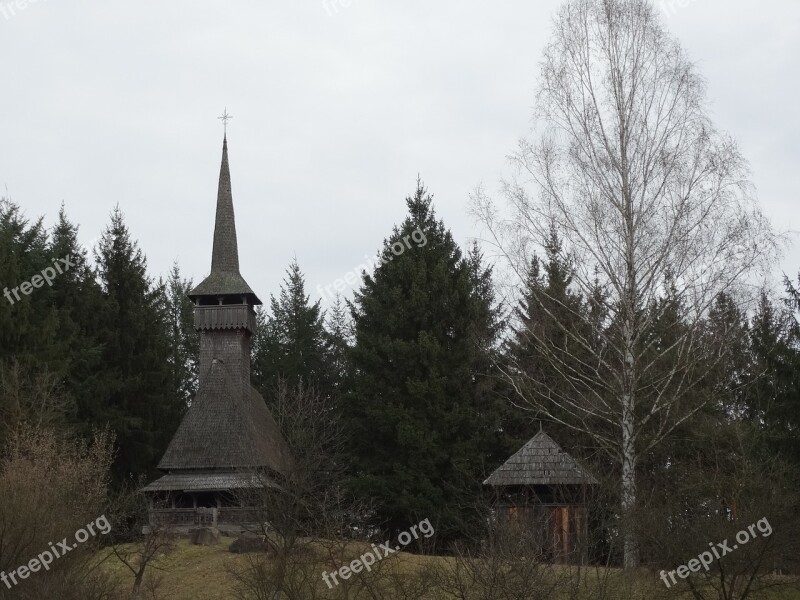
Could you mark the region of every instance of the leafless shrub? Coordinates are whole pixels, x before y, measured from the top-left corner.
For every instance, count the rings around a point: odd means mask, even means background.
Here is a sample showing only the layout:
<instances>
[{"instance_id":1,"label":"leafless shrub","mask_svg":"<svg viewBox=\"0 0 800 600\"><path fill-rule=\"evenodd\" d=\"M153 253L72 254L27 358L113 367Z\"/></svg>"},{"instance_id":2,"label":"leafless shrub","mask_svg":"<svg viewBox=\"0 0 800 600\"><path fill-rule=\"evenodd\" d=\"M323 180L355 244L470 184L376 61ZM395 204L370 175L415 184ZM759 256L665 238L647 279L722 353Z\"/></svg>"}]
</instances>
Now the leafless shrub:
<instances>
[{"instance_id":1,"label":"leafless shrub","mask_svg":"<svg viewBox=\"0 0 800 600\"><path fill-rule=\"evenodd\" d=\"M677 473L667 479L642 508L639 520L639 536L642 541L643 555L654 568L653 579L660 582L660 571L670 572L705 552L711 566L685 578L676 577L677 583L668 578L669 588L662 582L659 587L675 596L689 594L697 600L741 600L760 597L769 589L800 590L800 506L796 492L796 472L776 458L765 454L752 433L737 424L705 432L705 445L676 466ZM744 543L734 538L741 531L746 531L750 538Z\"/></svg>"},{"instance_id":2,"label":"leafless shrub","mask_svg":"<svg viewBox=\"0 0 800 600\"><path fill-rule=\"evenodd\" d=\"M60 392L57 379L53 374L46 372L30 373L15 361L0 365L0 445L4 445L9 438L21 425L26 423L38 427L50 427L63 422L70 411L70 405Z\"/></svg>"},{"instance_id":3,"label":"leafless shrub","mask_svg":"<svg viewBox=\"0 0 800 600\"><path fill-rule=\"evenodd\" d=\"M144 480L130 480L114 493L109 504L108 514L112 524L111 534L107 542L114 557L134 577L129 597L132 600L140 599L144 594L153 599L157 598L162 576L163 568L157 564L159 559L170 553L176 548L177 537L170 528L151 524L149 520L147 499L140 491Z\"/></svg>"},{"instance_id":4,"label":"leafless shrub","mask_svg":"<svg viewBox=\"0 0 800 600\"><path fill-rule=\"evenodd\" d=\"M0 466L0 571L10 572L25 564L63 538L71 538L75 533L104 513L112 454L113 438L107 433L98 433L91 444L64 438L51 431L23 426L11 436ZM102 600L112 597L114 584L100 569L97 551L100 539L92 536L86 543L80 544L67 554L54 560L49 569L36 572L10 590L0 584L0 599L9 598L38 600L45 598Z\"/></svg>"},{"instance_id":5,"label":"leafless shrub","mask_svg":"<svg viewBox=\"0 0 800 600\"><path fill-rule=\"evenodd\" d=\"M140 541L123 545L115 544L111 547L114 555L130 572L133 576L133 585L129 598L133 600L140 598L145 590L151 598L155 598L163 576L153 571L162 571L161 567L156 564L157 560L173 551L176 544L176 538L174 534L167 530L155 528L142 535Z\"/></svg>"},{"instance_id":6,"label":"leafless shrub","mask_svg":"<svg viewBox=\"0 0 800 600\"><path fill-rule=\"evenodd\" d=\"M460 600L493 600L500 597L509 600L535 600L556 597L558 590L563 589L565 581L559 572L547 560L542 551L539 536L529 529L520 527L510 521L500 520L490 526L487 539L468 545L458 544L454 547L453 558L440 567L438 575L439 587L453 598Z\"/></svg>"},{"instance_id":7,"label":"leafless shrub","mask_svg":"<svg viewBox=\"0 0 800 600\"><path fill-rule=\"evenodd\" d=\"M236 496L240 505L253 508L262 527L255 533L261 536L268 549L268 555L247 554L248 563L244 570L231 571L237 582L237 593L240 598L276 598L279 591L290 600L317 597L322 571L314 539L343 539L348 537L348 524L355 506L343 488L342 433L332 402L313 389L299 384L293 387L281 380L276 387L272 410L289 450L292 459L281 476L256 472L256 479L262 483L260 488L242 491Z\"/></svg>"}]
</instances>

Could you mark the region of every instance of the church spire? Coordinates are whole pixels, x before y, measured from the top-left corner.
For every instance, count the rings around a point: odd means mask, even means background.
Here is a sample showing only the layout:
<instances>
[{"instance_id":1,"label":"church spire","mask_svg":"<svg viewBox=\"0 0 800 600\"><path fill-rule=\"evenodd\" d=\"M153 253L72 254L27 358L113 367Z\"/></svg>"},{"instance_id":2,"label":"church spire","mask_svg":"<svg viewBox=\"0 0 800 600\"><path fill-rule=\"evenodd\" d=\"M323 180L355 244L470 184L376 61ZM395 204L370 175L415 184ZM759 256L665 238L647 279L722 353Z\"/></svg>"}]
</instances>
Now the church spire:
<instances>
[{"instance_id":1,"label":"church spire","mask_svg":"<svg viewBox=\"0 0 800 600\"><path fill-rule=\"evenodd\" d=\"M203 296L246 296L254 304L262 304L239 272L238 244L232 195L232 189L228 155L227 134L224 135L222 157L219 178L212 256L211 271L208 277L189 293L189 297L193 299Z\"/></svg>"},{"instance_id":2,"label":"church spire","mask_svg":"<svg viewBox=\"0 0 800 600\"><path fill-rule=\"evenodd\" d=\"M225 135L223 146L222 159L219 178L215 226L212 256L212 264L211 268L212 274L216 271L239 272L238 246L233 205L230 171L228 158L227 139Z\"/></svg>"}]
</instances>

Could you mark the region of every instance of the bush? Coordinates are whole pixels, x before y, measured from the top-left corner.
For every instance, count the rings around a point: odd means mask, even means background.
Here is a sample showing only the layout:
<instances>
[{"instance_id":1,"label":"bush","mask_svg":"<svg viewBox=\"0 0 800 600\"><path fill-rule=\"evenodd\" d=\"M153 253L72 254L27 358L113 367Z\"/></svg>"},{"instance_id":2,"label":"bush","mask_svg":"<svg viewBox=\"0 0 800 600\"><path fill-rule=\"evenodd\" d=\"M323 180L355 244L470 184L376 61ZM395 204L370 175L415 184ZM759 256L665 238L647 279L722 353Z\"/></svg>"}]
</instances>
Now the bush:
<instances>
[{"instance_id":1,"label":"bush","mask_svg":"<svg viewBox=\"0 0 800 600\"><path fill-rule=\"evenodd\" d=\"M112 455L113 439L107 432L97 434L90 444L61 436L50 430L24 427L11 435L0 465L0 571L9 573L24 565L63 539L74 540L75 533L104 514ZM99 600L112 597L112 586L96 568L96 558L101 536L99 532L63 556L54 560L47 570L39 570L10 588L0 583L0 600L7 598L39 600L46 598Z\"/></svg>"}]
</instances>

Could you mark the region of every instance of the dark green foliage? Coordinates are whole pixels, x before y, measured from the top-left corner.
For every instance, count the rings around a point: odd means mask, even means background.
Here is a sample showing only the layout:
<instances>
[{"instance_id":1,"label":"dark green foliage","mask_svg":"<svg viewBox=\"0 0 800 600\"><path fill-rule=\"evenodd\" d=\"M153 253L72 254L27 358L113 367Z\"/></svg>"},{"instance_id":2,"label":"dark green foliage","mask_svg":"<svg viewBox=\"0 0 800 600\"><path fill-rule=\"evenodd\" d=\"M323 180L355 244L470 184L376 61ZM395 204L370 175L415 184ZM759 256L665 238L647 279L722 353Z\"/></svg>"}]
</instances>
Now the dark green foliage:
<instances>
[{"instance_id":1,"label":"dark green foliage","mask_svg":"<svg viewBox=\"0 0 800 600\"><path fill-rule=\"evenodd\" d=\"M474 242L468 252L466 258L469 268L476 301L479 306L479 318L472 328L479 349L473 366L475 373L475 395L480 400L479 409L484 420L482 437L476 440L482 455L482 461L489 472L515 452L525 440L512 435L520 425L530 421L530 417L508 402L511 393L503 379L498 366L501 360L501 349L499 341L508 324L503 305L496 300L492 268L486 266L478 244Z\"/></svg>"},{"instance_id":2,"label":"dark green foliage","mask_svg":"<svg viewBox=\"0 0 800 600\"><path fill-rule=\"evenodd\" d=\"M194 327L194 303L187 297L193 286L192 280L182 278L177 262L170 271L166 284L160 284L165 288L166 313L171 352L170 363L172 381L171 386L178 394L184 404L190 403L198 389L199 337Z\"/></svg>"},{"instance_id":3,"label":"dark green foliage","mask_svg":"<svg viewBox=\"0 0 800 600\"><path fill-rule=\"evenodd\" d=\"M324 327L324 317L319 301L312 304L305 290L304 277L296 261L292 261L287 271L287 276L282 285L278 297L271 296L269 315L260 309L257 316L258 331L253 344L254 363L253 384L270 403L279 380L284 380L288 386L302 385L314 387L324 394L329 392L331 378L326 353L326 333Z\"/></svg>"},{"instance_id":4,"label":"dark green foliage","mask_svg":"<svg viewBox=\"0 0 800 600\"><path fill-rule=\"evenodd\" d=\"M98 276L103 292L103 306L97 317L100 327L98 338L102 346L103 372L94 381L91 403L81 407L83 421L94 426L108 424L117 436L118 449L113 472L118 479L133 474L151 474L179 422L184 400L173 387L173 374L170 363L171 351L164 289L153 284L146 271L146 260L131 237L120 209L112 213L110 224L103 234L95 251L98 265Z\"/></svg>"},{"instance_id":5,"label":"dark green foliage","mask_svg":"<svg viewBox=\"0 0 800 600\"><path fill-rule=\"evenodd\" d=\"M750 349L751 353L750 380L747 389L745 417L761 427L771 449L781 454L796 465L800 465L800 340L796 321L790 310L796 309L798 296L796 291L787 279L787 293L786 306L775 306L763 293L750 326Z\"/></svg>"},{"instance_id":6,"label":"dark green foliage","mask_svg":"<svg viewBox=\"0 0 800 600\"><path fill-rule=\"evenodd\" d=\"M48 287L38 289L26 295L18 288L52 264L46 232L40 219L32 223L23 216L18 206L3 199L0 203L0 278L5 296L0 309L0 350L5 358L12 358L26 369L32 368L41 361L58 354L56 346L57 319L51 306L52 289Z\"/></svg>"},{"instance_id":7,"label":"dark green foliage","mask_svg":"<svg viewBox=\"0 0 800 600\"><path fill-rule=\"evenodd\" d=\"M564 253L556 228L551 228L549 238L544 242L545 259L534 255L528 271L521 300L515 309L511 335L505 347L504 368L507 374L524 383L527 394L536 399L539 410L516 411L518 423L508 423L507 430L517 438L517 447L532 437L539 429L535 419L547 420L546 431L577 456L590 452L595 445L590 437L568 425L574 421L570 414L579 414L595 403L591 393L602 393L590 384L594 374L592 369L601 367L592 360L587 344L594 344L593 349L601 348L607 313L603 291L597 286L592 298L586 299L572 289L574 266L571 258ZM593 427L607 429L602 423L598 422ZM510 389L509 398L516 395Z\"/></svg>"},{"instance_id":8,"label":"dark green foliage","mask_svg":"<svg viewBox=\"0 0 800 600\"><path fill-rule=\"evenodd\" d=\"M13 203L2 199L0 203L0 280L6 294L0 303L0 443L6 434L25 421L64 427L74 420L79 392L72 378L91 357L93 346L91 335L84 326L86 319L85 307L98 289L85 262L85 255L77 241L77 228L68 221L63 206L51 236L44 230L41 218L31 224ZM21 287L32 282L33 286L26 295ZM44 271L52 285L43 280Z\"/></svg>"},{"instance_id":9,"label":"dark green foliage","mask_svg":"<svg viewBox=\"0 0 800 600\"><path fill-rule=\"evenodd\" d=\"M379 264L372 275L367 273L351 307L355 334L354 346L350 355L353 377L352 392L343 406L352 442L352 463L356 489L365 497L378 500L380 523L394 533L429 517L442 541L467 534L477 515L473 510L485 469L483 463L488 444L500 418L484 382L497 332L489 272L481 266L477 252L465 258L442 222L436 219L429 196L420 184L413 197L406 199L409 215L384 243Z\"/></svg>"},{"instance_id":10,"label":"dark green foliage","mask_svg":"<svg viewBox=\"0 0 800 600\"><path fill-rule=\"evenodd\" d=\"M0 414L3 424L0 439L24 421L68 428L88 438L95 429L110 425L117 437L119 447L115 467L116 478L151 472L177 424L181 406L169 370L171 352L164 291L151 285L143 256L129 236L120 212L116 210L97 250L98 271L89 265L86 251L79 244L77 227L70 222L63 207L49 236L39 220L30 224L15 205L4 201L0 207L0 252L3 285L10 289L12 302L4 298L0 310ZM12 290L57 265L49 286L46 282L17 300Z\"/></svg>"},{"instance_id":11,"label":"dark green foliage","mask_svg":"<svg viewBox=\"0 0 800 600\"><path fill-rule=\"evenodd\" d=\"M351 372L349 360L349 351L353 337L352 324L347 307L341 296L337 294L334 303L326 317L326 351L328 370L330 381L330 391L334 399L333 405L339 407L348 384L348 378Z\"/></svg>"},{"instance_id":12,"label":"dark green foliage","mask_svg":"<svg viewBox=\"0 0 800 600\"><path fill-rule=\"evenodd\" d=\"M59 312L60 338L69 341L70 347L62 356L66 361L64 375L64 386L75 404L74 424L78 431L88 437L94 424L90 425L84 421L81 408L92 402L92 382L103 372L101 343L99 339L101 324L96 317L103 307L103 297L93 269L89 264L86 249L81 246L77 238L78 228L69 222L62 206L57 224L52 233L52 254L56 257L70 256L74 266L55 280L52 289Z\"/></svg>"},{"instance_id":13,"label":"dark green foliage","mask_svg":"<svg viewBox=\"0 0 800 600\"><path fill-rule=\"evenodd\" d=\"M355 489L364 500L377 500L379 523L395 534L429 517L442 543L471 534L480 514L476 511L483 478L538 431L542 413L515 407L513 388L502 383L508 371L523 372L555 416L544 428L572 455L591 460L596 474L611 473L620 466L597 458L598 443L558 418L564 398L590 406L596 400L582 382L597 381L593 356L620 360L601 351L616 333L600 286L588 298L573 291L574 262L563 251L557 233L552 231L543 256L534 258L501 357L497 348L506 324L497 306L490 272L476 246L463 253L432 209L430 197L421 186L407 202L409 215L384 242L379 265L366 276L349 309L339 297L327 313L307 296L301 268L293 261L280 291L257 316L258 328L253 344L254 382L269 402L281 377L291 389L312 386L330 406L343 411L349 442L349 465ZM146 262L117 209L96 250L96 268L78 242L78 231L61 208L54 228L46 230L41 219L27 219L15 204L0 200L0 291L13 295L0 298L0 443L23 422L45 423L89 437L94 428L110 425L118 440L115 479L152 473L197 385L198 340L193 327L192 303L185 296L191 285L175 264L166 281L156 285L147 273ZM698 410L656 448L640 448L639 485L646 525L658 509L664 522L703 517L701 506L724 512L735 504L729 493L740 465L778 460L796 469L800 464L800 293L787 278L785 306L763 295L754 313L744 312L729 295L718 297L693 350L679 346L691 316L669 282L641 315L644 371L640 372L637 410L647 410L654 389L667 389L664 378L697 377L677 369L703 369L706 375L681 397L683 415L691 405ZM11 291L69 255L72 267L17 301ZM732 485L699 487L706 472L715 472ZM616 492L612 490L600 509L613 514ZM620 433L598 422L590 427L609 437ZM789 495L795 484L783 479L779 486ZM573 377L573 388L562 385L565 373ZM695 351L705 362L686 360ZM673 504L661 506L656 500L668 497Z\"/></svg>"}]
</instances>

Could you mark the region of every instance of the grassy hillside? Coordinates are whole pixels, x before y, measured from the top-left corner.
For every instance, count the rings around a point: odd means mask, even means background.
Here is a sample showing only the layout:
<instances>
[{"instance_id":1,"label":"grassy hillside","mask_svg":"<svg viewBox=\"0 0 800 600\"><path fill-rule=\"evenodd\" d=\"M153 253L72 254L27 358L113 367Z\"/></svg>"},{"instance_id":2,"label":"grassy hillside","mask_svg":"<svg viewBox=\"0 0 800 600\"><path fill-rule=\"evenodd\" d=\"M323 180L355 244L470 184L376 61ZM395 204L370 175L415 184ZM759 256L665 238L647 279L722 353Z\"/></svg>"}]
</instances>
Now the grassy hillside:
<instances>
[{"instance_id":1,"label":"grassy hillside","mask_svg":"<svg viewBox=\"0 0 800 600\"><path fill-rule=\"evenodd\" d=\"M326 588L321 576L323 571L333 571L344 563L333 558L326 559L320 547L314 554L294 576L295 582L313 583L315 589L306 598L321 599L451 600L464 597L454 590L459 587L472 593L468 600L507 600L527 598L523 595L507 595L510 589L521 590L516 583L504 589L504 578L500 571L470 571L469 566L447 557L426 557L403 553L396 554L377 564L368 578L353 578L332 590ZM172 551L157 558L145 581L142 598L178 600L218 600L238 597L235 592L237 579L232 572L244 572L256 565L269 569L271 562L258 553L235 554L228 551L232 538L222 538L222 543L211 546L197 546L180 539ZM565 567L539 567L530 563L527 584L540 595L531 598L618 600L647 600L692 598L688 593L680 594L665 589L655 574L642 570L632 580L615 569L596 569L584 570L578 584L573 571ZM133 582L133 575L112 555L104 566L119 582L120 598L127 597ZM783 590L748 597L766 600L798 600L800 593ZM349 560L369 550L369 546L358 544L343 550ZM445 591L439 586L444 582L451 590ZM716 593L703 597L716 600ZM548 593L551 586L559 590ZM605 588L605 595L600 594L600 588Z\"/></svg>"}]
</instances>

